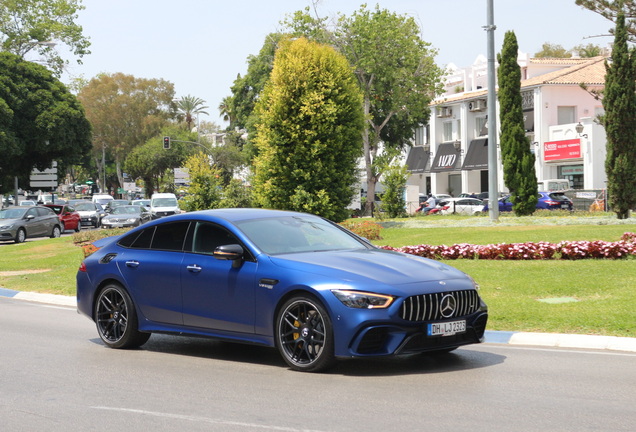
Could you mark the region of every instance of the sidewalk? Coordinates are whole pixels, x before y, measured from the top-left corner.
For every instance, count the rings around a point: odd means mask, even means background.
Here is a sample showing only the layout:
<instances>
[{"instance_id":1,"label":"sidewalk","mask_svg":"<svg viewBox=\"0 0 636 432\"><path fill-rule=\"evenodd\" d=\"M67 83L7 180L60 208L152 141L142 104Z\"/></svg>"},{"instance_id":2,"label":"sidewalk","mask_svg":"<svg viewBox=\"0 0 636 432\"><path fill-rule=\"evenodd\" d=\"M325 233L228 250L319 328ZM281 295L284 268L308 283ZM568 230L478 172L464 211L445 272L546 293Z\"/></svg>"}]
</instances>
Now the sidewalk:
<instances>
[{"instance_id":1,"label":"sidewalk","mask_svg":"<svg viewBox=\"0 0 636 432\"><path fill-rule=\"evenodd\" d=\"M497 331L486 331L486 343L503 344L526 346L553 347L622 351L636 353L636 338L608 336L540 333ZM75 308L77 303L75 297L58 295L16 291L0 287L0 297L6 297L28 301Z\"/></svg>"}]
</instances>

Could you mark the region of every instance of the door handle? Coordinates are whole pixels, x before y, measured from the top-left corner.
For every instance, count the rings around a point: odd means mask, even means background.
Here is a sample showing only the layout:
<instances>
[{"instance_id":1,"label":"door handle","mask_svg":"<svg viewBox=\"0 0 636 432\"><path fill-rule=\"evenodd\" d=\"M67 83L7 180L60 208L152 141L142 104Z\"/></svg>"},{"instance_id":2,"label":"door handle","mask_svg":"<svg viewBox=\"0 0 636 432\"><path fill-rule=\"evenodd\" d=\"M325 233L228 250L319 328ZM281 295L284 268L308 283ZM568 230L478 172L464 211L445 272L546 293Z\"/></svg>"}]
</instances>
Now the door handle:
<instances>
[{"instance_id":1,"label":"door handle","mask_svg":"<svg viewBox=\"0 0 636 432\"><path fill-rule=\"evenodd\" d=\"M129 260L131 261L126 261L126 263L125 263L127 267L135 268L139 266L140 263L137 261Z\"/></svg>"},{"instance_id":2,"label":"door handle","mask_svg":"<svg viewBox=\"0 0 636 432\"><path fill-rule=\"evenodd\" d=\"M196 273L200 272L202 269L201 267L195 264L193 265L189 265L187 266L187 270L191 272Z\"/></svg>"}]
</instances>

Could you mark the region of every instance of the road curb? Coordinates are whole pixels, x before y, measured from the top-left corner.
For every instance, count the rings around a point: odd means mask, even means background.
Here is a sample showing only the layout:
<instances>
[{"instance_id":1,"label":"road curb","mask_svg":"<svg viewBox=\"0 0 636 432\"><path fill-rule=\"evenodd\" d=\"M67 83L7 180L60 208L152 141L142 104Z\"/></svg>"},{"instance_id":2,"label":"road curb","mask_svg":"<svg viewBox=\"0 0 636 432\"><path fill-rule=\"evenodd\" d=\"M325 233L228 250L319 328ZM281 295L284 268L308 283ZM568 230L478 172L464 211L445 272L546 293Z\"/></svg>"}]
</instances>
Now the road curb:
<instances>
[{"instance_id":1,"label":"road curb","mask_svg":"<svg viewBox=\"0 0 636 432\"><path fill-rule=\"evenodd\" d=\"M636 338L608 336L566 334L494 331L485 331L485 343L527 346L572 348L605 350L631 352L636 352ZM76 297L69 296L16 291L0 287L0 297L7 297L21 300L68 307L76 307Z\"/></svg>"}]
</instances>

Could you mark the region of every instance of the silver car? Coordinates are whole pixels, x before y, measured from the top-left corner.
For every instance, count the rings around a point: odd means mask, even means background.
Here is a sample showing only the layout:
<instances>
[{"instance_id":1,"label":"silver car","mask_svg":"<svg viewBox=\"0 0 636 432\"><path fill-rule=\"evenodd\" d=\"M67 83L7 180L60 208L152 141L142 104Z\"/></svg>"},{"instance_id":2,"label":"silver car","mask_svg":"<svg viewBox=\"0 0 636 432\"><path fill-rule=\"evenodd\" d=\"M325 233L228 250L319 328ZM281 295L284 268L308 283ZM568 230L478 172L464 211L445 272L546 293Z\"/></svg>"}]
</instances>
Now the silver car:
<instances>
[{"instance_id":1,"label":"silver car","mask_svg":"<svg viewBox=\"0 0 636 432\"><path fill-rule=\"evenodd\" d=\"M34 237L49 236L52 238L60 237L62 230L61 224L59 218L52 209L41 206L35 206L31 207L11 207L0 210L0 241L8 241L12 240L18 243L24 242L27 237Z\"/></svg>"}]
</instances>

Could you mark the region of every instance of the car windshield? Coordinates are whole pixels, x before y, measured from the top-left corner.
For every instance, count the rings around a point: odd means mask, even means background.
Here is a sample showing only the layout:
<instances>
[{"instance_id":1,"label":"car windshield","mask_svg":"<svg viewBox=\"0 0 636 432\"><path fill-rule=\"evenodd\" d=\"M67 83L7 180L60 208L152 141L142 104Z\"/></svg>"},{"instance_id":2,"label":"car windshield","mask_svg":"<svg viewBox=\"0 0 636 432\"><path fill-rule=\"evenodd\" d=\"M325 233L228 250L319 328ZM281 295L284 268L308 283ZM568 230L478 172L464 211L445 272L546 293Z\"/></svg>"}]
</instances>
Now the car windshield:
<instances>
[{"instance_id":1,"label":"car windshield","mask_svg":"<svg viewBox=\"0 0 636 432\"><path fill-rule=\"evenodd\" d=\"M17 219L22 218L28 209L24 208L26 209L14 208L16 209L8 209L0 210L0 219Z\"/></svg>"},{"instance_id":2,"label":"car windshield","mask_svg":"<svg viewBox=\"0 0 636 432\"><path fill-rule=\"evenodd\" d=\"M95 206L93 203L89 202L85 202L83 203L79 203L75 205L75 210L78 211L91 211L95 210Z\"/></svg>"},{"instance_id":3,"label":"car windshield","mask_svg":"<svg viewBox=\"0 0 636 432\"><path fill-rule=\"evenodd\" d=\"M352 235L323 219L309 216L290 216L285 217L258 219L249 220L237 222L237 226L265 253L272 254L318 251L326 251L360 249L364 249L368 247Z\"/></svg>"},{"instance_id":4,"label":"car windshield","mask_svg":"<svg viewBox=\"0 0 636 432\"><path fill-rule=\"evenodd\" d=\"M177 200L174 198L156 198L152 200L152 206L155 207L176 207L177 205Z\"/></svg>"},{"instance_id":5,"label":"car windshield","mask_svg":"<svg viewBox=\"0 0 636 432\"><path fill-rule=\"evenodd\" d=\"M111 214L116 215L127 214L132 214L137 215L141 212L141 208L138 206L122 206L115 208Z\"/></svg>"}]
</instances>

